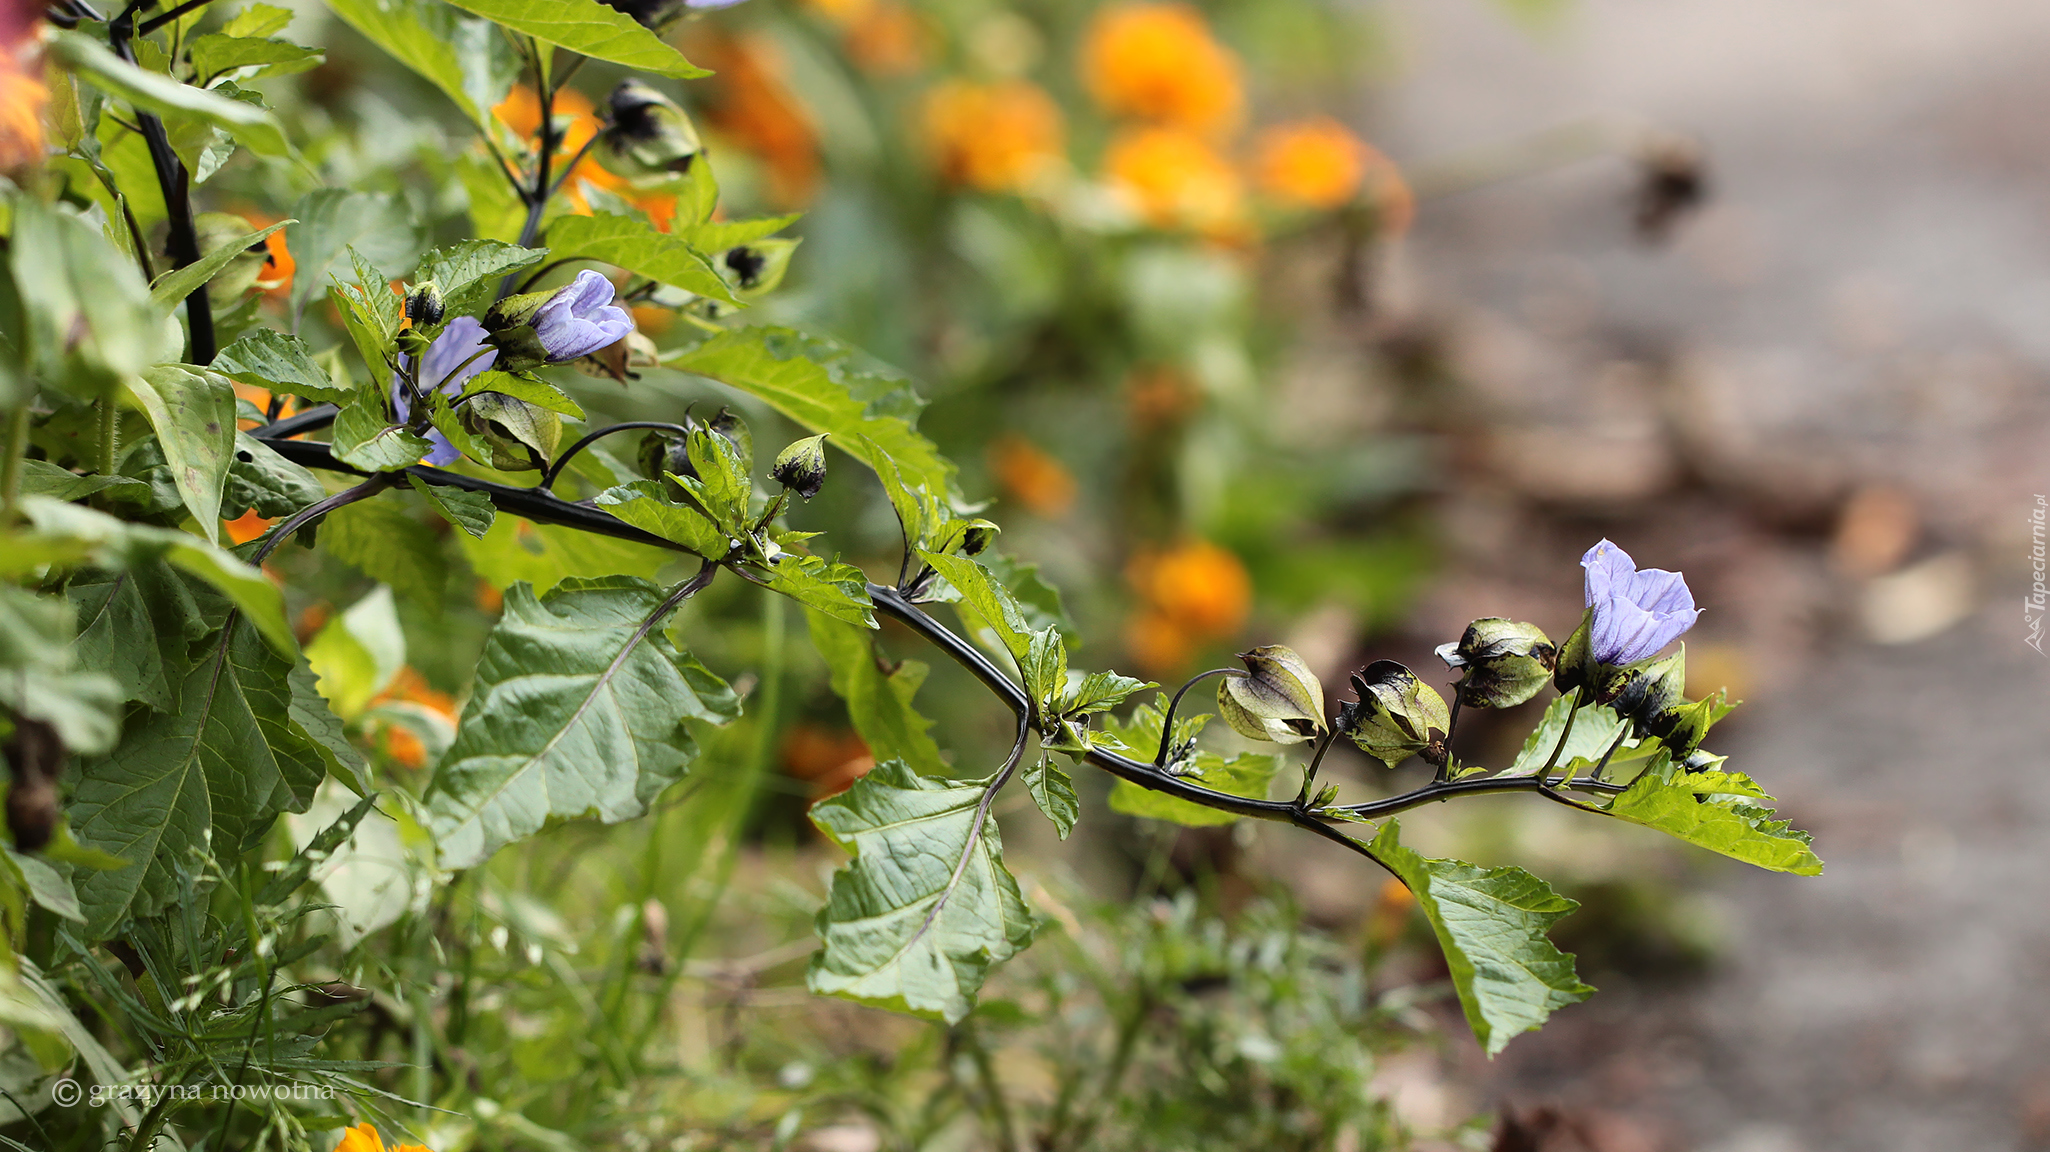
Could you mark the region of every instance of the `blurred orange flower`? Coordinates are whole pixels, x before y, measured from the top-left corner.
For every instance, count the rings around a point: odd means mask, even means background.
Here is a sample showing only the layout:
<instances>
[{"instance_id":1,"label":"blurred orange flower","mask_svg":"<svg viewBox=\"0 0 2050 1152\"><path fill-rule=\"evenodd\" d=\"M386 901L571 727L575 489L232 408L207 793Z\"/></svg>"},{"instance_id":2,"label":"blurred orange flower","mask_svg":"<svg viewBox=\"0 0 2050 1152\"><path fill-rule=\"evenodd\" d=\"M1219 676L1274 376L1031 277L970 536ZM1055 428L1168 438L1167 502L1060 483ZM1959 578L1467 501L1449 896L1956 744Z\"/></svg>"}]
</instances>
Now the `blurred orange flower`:
<instances>
[{"instance_id":1,"label":"blurred orange flower","mask_svg":"<svg viewBox=\"0 0 2050 1152\"><path fill-rule=\"evenodd\" d=\"M1172 366L1158 365L1134 370L1125 381L1127 409L1133 424L1141 429L1155 429L1173 424L1198 406L1201 400L1193 385L1182 372Z\"/></svg>"},{"instance_id":2,"label":"blurred orange flower","mask_svg":"<svg viewBox=\"0 0 2050 1152\"><path fill-rule=\"evenodd\" d=\"M371 703L405 702L415 704L441 716L452 724L457 720L457 712L452 696L433 688L409 665L401 668L388 685ZM383 726L383 749L395 762L414 770L425 766L426 748L414 732L402 724L388 723Z\"/></svg>"},{"instance_id":3,"label":"blurred orange flower","mask_svg":"<svg viewBox=\"0 0 2050 1152\"><path fill-rule=\"evenodd\" d=\"M783 207L798 207L810 200L820 175L817 137L810 117L784 79L784 65L773 41L758 32L736 37L712 30L691 45L690 59L716 72L706 87L709 103L704 119L737 146L759 156L768 170L770 198Z\"/></svg>"},{"instance_id":4,"label":"blurred orange flower","mask_svg":"<svg viewBox=\"0 0 2050 1152\"><path fill-rule=\"evenodd\" d=\"M1258 140L1255 177L1262 190L1283 201L1310 208L1325 209L1337 208L1364 193L1380 214L1381 230L1395 235L1406 230L1414 214L1414 198L1397 165L1332 118L1322 117L1272 126L1262 131Z\"/></svg>"},{"instance_id":5,"label":"blurred orange flower","mask_svg":"<svg viewBox=\"0 0 2050 1152\"><path fill-rule=\"evenodd\" d=\"M41 160L45 147L40 115L49 95L46 88L21 60L34 50L35 27L42 5L20 0L0 0L0 170L11 170Z\"/></svg>"},{"instance_id":6,"label":"blurred orange flower","mask_svg":"<svg viewBox=\"0 0 2050 1152\"><path fill-rule=\"evenodd\" d=\"M667 231L676 213L676 196L668 194L641 194L630 181L607 170L588 155L578 162L562 186L562 197L578 215L592 215L592 209L581 185L585 182L620 196L647 214L657 230ZM560 174L561 166L577 155L604 126L588 97L572 88L556 91L552 107L556 116L568 119L551 162L551 180ZM526 85L515 85L505 100L493 107L494 116L517 134L537 144L542 119L538 94Z\"/></svg>"},{"instance_id":7,"label":"blurred orange flower","mask_svg":"<svg viewBox=\"0 0 2050 1152\"><path fill-rule=\"evenodd\" d=\"M1104 158L1104 174L1113 189L1128 199L1139 214L1156 227L1189 229L1215 236L1230 235L1243 227L1243 186L1239 173L1228 160L1199 135L1177 128L1145 127L1126 130L1114 139Z\"/></svg>"},{"instance_id":8,"label":"blurred orange flower","mask_svg":"<svg viewBox=\"0 0 2050 1152\"><path fill-rule=\"evenodd\" d=\"M1028 186L1034 177L1060 161L1063 155L1063 125L1060 109L1043 89L1025 80L1011 80L987 85L956 78L939 84L925 95L924 120L926 138L944 178L987 191L1019 191Z\"/></svg>"},{"instance_id":9,"label":"blurred orange flower","mask_svg":"<svg viewBox=\"0 0 2050 1152\"><path fill-rule=\"evenodd\" d=\"M334 1152L388 1152L375 1128L366 1122L346 1129ZM389 1152L429 1152L423 1145L395 1145Z\"/></svg>"},{"instance_id":10,"label":"blurred orange flower","mask_svg":"<svg viewBox=\"0 0 2050 1152\"><path fill-rule=\"evenodd\" d=\"M1070 472L1056 459L1039 447L1017 436L1006 435L992 444L988 453L989 465L1001 489L1033 513L1046 518L1056 518L1065 514L1073 504L1076 494L1076 482Z\"/></svg>"},{"instance_id":11,"label":"blurred orange flower","mask_svg":"<svg viewBox=\"0 0 2050 1152\"><path fill-rule=\"evenodd\" d=\"M487 580L479 577L475 589L475 601L480 610L493 615L500 613L503 607L503 592Z\"/></svg>"},{"instance_id":12,"label":"blurred orange flower","mask_svg":"<svg viewBox=\"0 0 2050 1152\"><path fill-rule=\"evenodd\" d=\"M1235 127L1242 113L1243 96L1238 57L1215 40L1200 12L1182 3L1120 3L1099 10L1083 44L1081 64L1084 82L1095 101L1109 113L1162 122L1197 132L1218 133Z\"/></svg>"},{"instance_id":13,"label":"blurred orange flower","mask_svg":"<svg viewBox=\"0 0 2050 1152\"><path fill-rule=\"evenodd\" d=\"M258 515L253 509L236 519L224 522L223 530L234 544L241 545L258 538L265 533L274 521Z\"/></svg>"},{"instance_id":14,"label":"blurred orange flower","mask_svg":"<svg viewBox=\"0 0 2050 1152\"><path fill-rule=\"evenodd\" d=\"M865 72L878 77L904 76L917 72L924 66L930 53L932 36L926 24L912 8L895 0L878 0L867 6L862 17L845 30L844 45L850 59Z\"/></svg>"},{"instance_id":15,"label":"blurred orange flower","mask_svg":"<svg viewBox=\"0 0 2050 1152\"><path fill-rule=\"evenodd\" d=\"M1127 579L1139 597L1140 607L1126 628L1126 644L1136 660L1149 671L1169 672L1185 663L1197 642L1230 636L1241 627L1251 606L1251 580L1237 555L1205 540L1191 539L1164 549L1139 552L1127 567Z\"/></svg>"},{"instance_id":16,"label":"blurred orange flower","mask_svg":"<svg viewBox=\"0 0 2050 1152\"><path fill-rule=\"evenodd\" d=\"M868 746L855 731L844 729L829 729L815 724L798 724L789 731L783 742L782 757L786 772L792 777L810 783L813 800L824 799L843 791L874 767L875 760Z\"/></svg>"}]
</instances>

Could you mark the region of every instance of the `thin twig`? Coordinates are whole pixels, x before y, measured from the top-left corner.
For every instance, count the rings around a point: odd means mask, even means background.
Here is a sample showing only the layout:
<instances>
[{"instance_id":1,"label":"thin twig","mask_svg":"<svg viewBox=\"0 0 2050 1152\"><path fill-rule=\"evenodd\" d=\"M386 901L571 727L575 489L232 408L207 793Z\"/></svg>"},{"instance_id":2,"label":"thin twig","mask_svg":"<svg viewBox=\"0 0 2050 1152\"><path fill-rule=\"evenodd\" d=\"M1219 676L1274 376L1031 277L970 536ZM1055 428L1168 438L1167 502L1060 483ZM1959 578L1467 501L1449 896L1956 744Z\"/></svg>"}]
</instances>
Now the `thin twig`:
<instances>
[{"instance_id":1,"label":"thin twig","mask_svg":"<svg viewBox=\"0 0 2050 1152\"><path fill-rule=\"evenodd\" d=\"M1163 769L1167 767L1168 754L1171 746L1174 716L1183 697L1195 684L1211 676L1223 675L1244 674L1243 670L1232 668L1217 668L1200 673L1186 681L1177 691L1170 701L1163 717L1161 740L1154 761L1155 766Z\"/></svg>"},{"instance_id":2,"label":"thin twig","mask_svg":"<svg viewBox=\"0 0 2050 1152\"><path fill-rule=\"evenodd\" d=\"M689 430L681 425L658 421L629 421L606 426L592 431L575 442L562 452L542 475L538 487L544 489L550 488L557 477L571 459L597 440L617 432L638 429L658 429L688 436Z\"/></svg>"}]
</instances>

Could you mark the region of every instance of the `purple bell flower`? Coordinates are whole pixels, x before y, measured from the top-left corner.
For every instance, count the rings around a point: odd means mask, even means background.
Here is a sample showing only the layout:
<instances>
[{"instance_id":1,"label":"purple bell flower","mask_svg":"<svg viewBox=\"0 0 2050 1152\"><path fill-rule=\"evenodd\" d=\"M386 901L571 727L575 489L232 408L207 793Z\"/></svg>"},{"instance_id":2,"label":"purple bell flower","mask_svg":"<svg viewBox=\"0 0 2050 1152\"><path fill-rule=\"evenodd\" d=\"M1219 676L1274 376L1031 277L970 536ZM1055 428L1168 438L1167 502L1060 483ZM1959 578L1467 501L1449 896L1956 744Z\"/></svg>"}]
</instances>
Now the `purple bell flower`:
<instances>
[{"instance_id":1,"label":"purple bell flower","mask_svg":"<svg viewBox=\"0 0 2050 1152\"><path fill-rule=\"evenodd\" d=\"M485 343L486 330L477 319L465 316L453 319L432 343L423 357L417 377L418 386L424 391L438 387L449 398L457 397L471 379L494 365L498 354ZM431 466L447 466L462 455L438 430L429 429L424 436L436 447L423 459ZM394 407L399 420L404 421L410 417L410 394L395 376L392 383Z\"/></svg>"},{"instance_id":2,"label":"purple bell flower","mask_svg":"<svg viewBox=\"0 0 2050 1152\"><path fill-rule=\"evenodd\" d=\"M1585 601L1593 616L1589 634L1589 653L1598 664L1618 667L1652 656L1691 627L1700 613L1680 573L1656 569L1638 570L1630 556L1606 538L1585 553L1580 563L1585 571Z\"/></svg>"},{"instance_id":3,"label":"purple bell flower","mask_svg":"<svg viewBox=\"0 0 2050 1152\"><path fill-rule=\"evenodd\" d=\"M612 303L615 291L613 284L602 274L588 269L581 272L572 283L557 292L537 309L530 322L550 362L565 362L579 359L617 342L633 330L632 320L625 310Z\"/></svg>"}]
</instances>

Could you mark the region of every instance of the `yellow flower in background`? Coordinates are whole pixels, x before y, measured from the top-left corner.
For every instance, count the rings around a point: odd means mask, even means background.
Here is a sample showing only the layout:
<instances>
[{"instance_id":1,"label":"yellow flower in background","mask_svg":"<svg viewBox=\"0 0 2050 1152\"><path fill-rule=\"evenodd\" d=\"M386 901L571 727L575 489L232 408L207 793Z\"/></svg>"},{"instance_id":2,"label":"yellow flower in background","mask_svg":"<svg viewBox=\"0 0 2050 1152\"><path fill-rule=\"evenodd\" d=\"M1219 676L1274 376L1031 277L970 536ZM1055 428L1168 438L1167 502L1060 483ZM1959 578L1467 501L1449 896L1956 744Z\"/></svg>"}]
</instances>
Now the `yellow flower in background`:
<instances>
[{"instance_id":1,"label":"yellow flower in background","mask_svg":"<svg viewBox=\"0 0 2050 1152\"><path fill-rule=\"evenodd\" d=\"M1185 228L1220 237L1237 231L1244 221L1244 189L1239 171L1205 139L1185 130L1165 126L1128 129L1115 138L1104 157L1104 175L1111 188L1129 201L1134 210L1157 228Z\"/></svg>"},{"instance_id":2,"label":"yellow flower in background","mask_svg":"<svg viewBox=\"0 0 2050 1152\"><path fill-rule=\"evenodd\" d=\"M1019 79L986 85L958 79L944 82L927 93L922 111L926 138L943 178L987 191L1020 191L1064 157L1062 112L1043 88Z\"/></svg>"},{"instance_id":3,"label":"yellow flower in background","mask_svg":"<svg viewBox=\"0 0 2050 1152\"><path fill-rule=\"evenodd\" d=\"M1239 62L1235 54L1216 41L1202 15L1195 8L1179 3L1120 3L1101 9L1093 20L1082 49L1082 71L1085 84L1094 100L1110 114L1155 121L1202 133L1221 133L1237 126L1244 104Z\"/></svg>"},{"instance_id":4,"label":"yellow flower in background","mask_svg":"<svg viewBox=\"0 0 2050 1152\"><path fill-rule=\"evenodd\" d=\"M333 1152L388 1152L375 1128L366 1122L344 1130L344 1134ZM396 1145L389 1152L429 1152L423 1145Z\"/></svg>"}]
</instances>

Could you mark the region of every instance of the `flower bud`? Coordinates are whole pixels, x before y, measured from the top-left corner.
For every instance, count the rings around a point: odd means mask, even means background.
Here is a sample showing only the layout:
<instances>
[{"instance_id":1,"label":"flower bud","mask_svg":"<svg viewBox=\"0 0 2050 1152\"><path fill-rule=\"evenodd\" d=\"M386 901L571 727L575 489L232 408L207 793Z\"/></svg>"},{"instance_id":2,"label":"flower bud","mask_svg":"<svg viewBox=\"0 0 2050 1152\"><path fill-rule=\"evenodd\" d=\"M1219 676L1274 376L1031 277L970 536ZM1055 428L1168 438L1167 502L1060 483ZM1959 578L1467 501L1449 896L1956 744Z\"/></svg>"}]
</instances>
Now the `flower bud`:
<instances>
[{"instance_id":1,"label":"flower bud","mask_svg":"<svg viewBox=\"0 0 2050 1152\"><path fill-rule=\"evenodd\" d=\"M623 80L609 95L610 126L604 132L602 161L622 175L632 176L655 173L687 173L703 145L692 122L683 109L658 90L636 79Z\"/></svg>"},{"instance_id":2,"label":"flower bud","mask_svg":"<svg viewBox=\"0 0 2050 1152\"><path fill-rule=\"evenodd\" d=\"M698 474L688 455L688 440L685 436L662 430L654 430L642 439L636 461L645 477L662 482L665 492L672 501L682 501L686 494L680 486L666 477L671 473L696 479Z\"/></svg>"},{"instance_id":3,"label":"flower bud","mask_svg":"<svg viewBox=\"0 0 2050 1152\"><path fill-rule=\"evenodd\" d=\"M431 281L412 286L405 300L404 309L405 316L410 319L415 327L430 327L440 324L445 314L445 306L441 292L436 284Z\"/></svg>"},{"instance_id":4,"label":"flower bud","mask_svg":"<svg viewBox=\"0 0 2050 1152\"><path fill-rule=\"evenodd\" d=\"M1698 749L1708 730L1716 718L1716 701L1706 699L1694 703L1678 700L1650 718L1645 726L1671 753L1675 759L1683 762Z\"/></svg>"},{"instance_id":5,"label":"flower bud","mask_svg":"<svg viewBox=\"0 0 2050 1152\"><path fill-rule=\"evenodd\" d=\"M822 489L827 473L823 444L826 436L822 434L793 442L777 457L770 477L786 488L795 492L808 502Z\"/></svg>"},{"instance_id":6,"label":"flower bud","mask_svg":"<svg viewBox=\"0 0 2050 1152\"><path fill-rule=\"evenodd\" d=\"M753 463L752 440L751 432L744 419L724 406L707 424L708 429L724 438L734 449L740 460L740 465L743 472L751 470Z\"/></svg>"},{"instance_id":7,"label":"flower bud","mask_svg":"<svg viewBox=\"0 0 2050 1152\"><path fill-rule=\"evenodd\" d=\"M1449 723L1448 709L1442 697L1399 662L1384 660L1375 662L1350 678L1359 703L1341 710L1341 731L1363 750L1393 768L1416 753L1431 754L1435 749L1442 758L1442 741Z\"/></svg>"},{"instance_id":8,"label":"flower bud","mask_svg":"<svg viewBox=\"0 0 2050 1152\"><path fill-rule=\"evenodd\" d=\"M1233 729L1248 738L1283 743L1294 743L1309 740L1325 730L1323 689L1319 680L1296 652L1284 646L1271 645L1240 654L1248 673L1229 675L1220 682L1217 693L1219 712Z\"/></svg>"},{"instance_id":9,"label":"flower bud","mask_svg":"<svg viewBox=\"0 0 2050 1152\"><path fill-rule=\"evenodd\" d=\"M1685 681L1685 645L1680 650L1666 657L1629 666L1611 678L1597 698L1598 702L1610 704L1616 712L1637 722L1640 729L1652 718L1682 700Z\"/></svg>"},{"instance_id":10,"label":"flower bud","mask_svg":"<svg viewBox=\"0 0 2050 1152\"><path fill-rule=\"evenodd\" d=\"M736 288L736 294L744 300L757 298L773 291L783 279L798 241L785 238L770 238L731 248L723 255L722 262Z\"/></svg>"},{"instance_id":11,"label":"flower bud","mask_svg":"<svg viewBox=\"0 0 2050 1152\"><path fill-rule=\"evenodd\" d=\"M967 521L963 532L960 550L962 555L971 557L982 554L1001 532L1000 527L990 521L979 519Z\"/></svg>"},{"instance_id":12,"label":"flower bud","mask_svg":"<svg viewBox=\"0 0 2050 1152\"><path fill-rule=\"evenodd\" d=\"M1550 678L1558 650L1536 626L1500 618L1482 618L1471 623L1459 642L1439 646L1437 653L1450 667L1466 671L1456 690L1466 706L1489 708L1511 707L1529 700Z\"/></svg>"}]
</instances>

